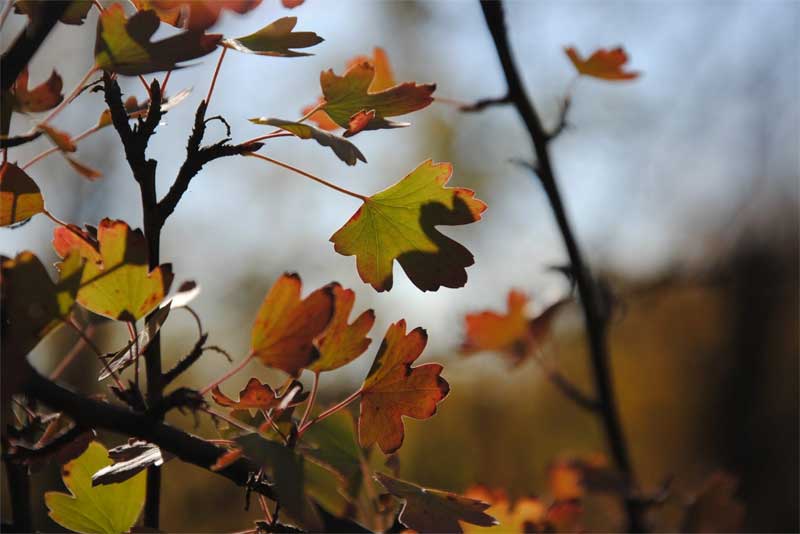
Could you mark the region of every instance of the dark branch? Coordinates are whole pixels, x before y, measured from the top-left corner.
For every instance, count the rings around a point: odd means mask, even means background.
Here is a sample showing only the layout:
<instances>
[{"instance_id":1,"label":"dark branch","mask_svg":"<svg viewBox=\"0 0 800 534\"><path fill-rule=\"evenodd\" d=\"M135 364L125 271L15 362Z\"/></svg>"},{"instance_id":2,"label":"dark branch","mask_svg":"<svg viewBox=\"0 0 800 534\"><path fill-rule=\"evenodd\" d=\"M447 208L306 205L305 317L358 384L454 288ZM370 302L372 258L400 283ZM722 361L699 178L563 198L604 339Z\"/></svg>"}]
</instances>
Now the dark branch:
<instances>
[{"instance_id":1,"label":"dark branch","mask_svg":"<svg viewBox=\"0 0 800 534\"><path fill-rule=\"evenodd\" d=\"M15 81L20 73L31 60L62 15L70 5L70 1L48 1L36 6L36 16L32 17L30 21L11 46L2 56L0 60L0 71L2 75L2 91L8 90Z\"/></svg>"},{"instance_id":2,"label":"dark branch","mask_svg":"<svg viewBox=\"0 0 800 534\"><path fill-rule=\"evenodd\" d=\"M32 141L38 138L42 133L41 131L37 131L32 134L19 136L11 137L0 138L0 149L10 148L24 144Z\"/></svg>"},{"instance_id":3,"label":"dark branch","mask_svg":"<svg viewBox=\"0 0 800 534\"><path fill-rule=\"evenodd\" d=\"M529 134L532 147L537 159L536 170L552 208L569 256L584 314L596 393L610 451L632 493L636 487L626 441L623 434L612 386L606 335L606 319L601 309L596 285L583 258L566 213L550 159L548 144L552 137L543 128L541 120L524 88L521 77L514 62L508 37L502 1L481 1L482 10L493 40L508 86L508 96L520 115ZM626 498L626 509L629 529L636 532L645 530L642 504L633 498Z\"/></svg>"},{"instance_id":4,"label":"dark branch","mask_svg":"<svg viewBox=\"0 0 800 534\"><path fill-rule=\"evenodd\" d=\"M470 105L461 106L459 110L463 112L478 112L493 106L511 104L512 102L510 95L504 95L506 96L481 99Z\"/></svg>"},{"instance_id":5,"label":"dark branch","mask_svg":"<svg viewBox=\"0 0 800 534\"><path fill-rule=\"evenodd\" d=\"M204 345L209 334L203 334L195 344L191 351L176 364L173 368L166 372L163 376L162 382L165 387L174 381L179 376L193 365L202 355L205 349Z\"/></svg>"}]
</instances>

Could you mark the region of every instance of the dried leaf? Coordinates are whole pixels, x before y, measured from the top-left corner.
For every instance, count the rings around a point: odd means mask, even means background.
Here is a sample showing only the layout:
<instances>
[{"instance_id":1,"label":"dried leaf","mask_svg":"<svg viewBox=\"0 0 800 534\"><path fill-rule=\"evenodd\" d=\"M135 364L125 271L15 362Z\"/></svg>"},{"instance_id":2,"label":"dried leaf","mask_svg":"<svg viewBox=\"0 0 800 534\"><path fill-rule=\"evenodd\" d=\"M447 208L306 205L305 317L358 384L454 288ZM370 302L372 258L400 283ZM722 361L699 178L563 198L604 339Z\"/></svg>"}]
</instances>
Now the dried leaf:
<instances>
[{"instance_id":1,"label":"dried leaf","mask_svg":"<svg viewBox=\"0 0 800 534\"><path fill-rule=\"evenodd\" d=\"M620 47L608 50L602 48L597 50L587 59L583 59L578 53L574 47L566 47L565 51L571 61L579 73L579 74L610 81L621 81L634 79L639 76L639 72L628 71L624 71L623 68L628 59L627 55L624 50Z\"/></svg>"},{"instance_id":2,"label":"dried leaf","mask_svg":"<svg viewBox=\"0 0 800 534\"><path fill-rule=\"evenodd\" d=\"M302 139L313 139L323 146L330 147L339 159L352 166L359 160L366 163L366 159L359 149L348 140L307 124L287 121L281 119L261 117L250 119L250 121L256 124L269 125L277 127L292 133Z\"/></svg>"},{"instance_id":3,"label":"dried leaf","mask_svg":"<svg viewBox=\"0 0 800 534\"><path fill-rule=\"evenodd\" d=\"M308 53L298 52L292 49L301 48L307 48L325 41L314 32L292 32L297 22L297 17L283 17L255 32L246 36L224 40L223 45L241 52L278 57L300 57L312 55Z\"/></svg>"},{"instance_id":4,"label":"dried leaf","mask_svg":"<svg viewBox=\"0 0 800 534\"><path fill-rule=\"evenodd\" d=\"M43 112L54 108L63 101L63 96L62 91L63 83L61 76L54 70L48 80L30 90L28 88L28 81L29 77L27 65L19 75L12 89L13 109L20 112Z\"/></svg>"},{"instance_id":5,"label":"dried leaf","mask_svg":"<svg viewBox=\"0 0 800 534\"><path fill-rule=\"evenodd\" d=\"M74 170L85 178L91 181L95 181L103 176L102 173L71 157L64 155L65 158L69 164Z\"/></svg>"},{"instance_id":6,"label":"dried leaf","mask_svg":"<svg viewBox=\"0 0 800 534\"><path fill-rule=\"evenodd\" d=\"M26 220L44 210L44 201L40 190L32 178L16 165L6 161L0 168L0 226L6 226Z\"/></svg>"},{"instance_id":7,"label":"dried leaf","mask_svg":"<svg viewBox=\"0 0 800 534\"><path fill-rule=\"evenodd\" d=\"M468 189L444 187L452 175L452 166L448 163L437 163L427 160L396 184L366 199L362 207L330 239L338 253L348 256L355 255L358 272L362 280L372 285L378 292L391 290L393 262L397 260L414 285L424 291L435 291L441 286L455 288L464 286L467 279L466 268L474 263L472 254L463 246L442 234L435 227L439 225L462 225L478 221L487 205L474 197L474 192Z\"/></svg>"},{"instance_id":8,"label":"dried leaf","mask_svg":"<svg viewBox=\"0 0 800 534\"><path fill-rule=\"evenodd\" d=\"M401 447L404 437L403 416L426 420L435 413L437 404L449 393L449 384L440 376L443 366L433 363L412 367L412 363L420 356L427 342L427 333L421 328L417 328L406 334L406 322L402 320L389 327L369 372L361 388L360 414L358 423L360 444L365 447L377 442L384 454L391 454Z\"/></svg>"},{"instance_id":9,"label":"dried leaf","mask_svg":"<svg viewBox=\"0 0 800 534\"><path fill-rule=\"evenodd\" d=\"M306 368L316 373L334 370L345 365L360 356L370 345L371 339L366 337L373 325L375 320L374 311L370 309L360 314L351 324L347 323L355 301L355 292L349 289L344 289L337 283L331 284L335 302L334 314L327 328L315 342L320 357Z\"/></svg>"},{"instance_id":10,"label":"dried leaf","mask_svg":"<svg viewBox=\"0 0 800 534\"><path fill-rule=\"evenodd\" d=\"M239 392L239 400L235 401L222 393L218 385L211 390L212 397L215 402L221 406L232 408L237 410L250 409L260 409L267 410L277 405L278 403L276 395L273 389L267 384L262 384L258 379L253 377L248 382L244 389Z\"/></svg>"},{"instance_id":11,"label":"dried leaf","mask_svg":"<svg viewBox=\"0 0 800 534\"><path fill-rule=\"evenodd\" d=\"M62 152L76 152L77 147L69 134L53 127L48 124L40 124L36 127L43 132Z\"/></svg>"}]
</instances>

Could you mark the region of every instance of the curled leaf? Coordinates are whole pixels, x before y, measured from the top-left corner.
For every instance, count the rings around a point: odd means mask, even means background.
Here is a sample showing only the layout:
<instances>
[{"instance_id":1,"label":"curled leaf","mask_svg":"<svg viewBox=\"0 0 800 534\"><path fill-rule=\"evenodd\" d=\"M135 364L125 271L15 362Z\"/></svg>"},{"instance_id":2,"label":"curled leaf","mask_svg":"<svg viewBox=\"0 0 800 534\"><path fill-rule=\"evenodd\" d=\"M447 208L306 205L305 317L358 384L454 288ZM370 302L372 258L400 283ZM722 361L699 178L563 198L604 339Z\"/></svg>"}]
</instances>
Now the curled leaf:
<instances>
[{"instance_id":1,"label":"curled leaf","mask_svg":"<svg viewBox=\"0 0 800 534\"><path fill-rule=\"evenodd\" d=\"M366 159L359 149L349 141L345 139L307 124L271 118L262 117L250 119L250 121L256 124L269 125L277 127L287 131L302 139L313 139L322 146L330 147L339 159L352 166L359 160L366 163Z\"/></svg>"},{"instance_id":2,"label":"curled leaf","mask_svg":"<svg viewBox=\"0 0 800 534\"><path fill-rule=\"evenodd\" d=\"M241 52L278 57L300 57L312 55L308 53L298 52L292 49L310 47L325 41L314 32L292 32L297 22L297 17L283 17L255 32L246 36L223 40L223 45Z\"/></svg>"},{"instance_id":3,"label":"curled leaf","mask_svg":"<svg viewBox=\"0 0 800 534\"><path fill-rule=\"evenodd\" d=\"M634 79L638 77L640 73L633 71L627 71L623 70L625 64L628 60L627 53L620 47L609 50L601 48L596 51L587 59L582 58L574 47L568 47L564 50L575 67L579 74L610 81L621 81Z\"/></svg>"},{"instance_id":4,"label":"curled leaf","mask_svg":"<svg viewBox=\"0 0 800 534\"><path fill-rule=\"evenodd\" d=\"M108 456L115 462L95 472L92 476L92 486L97 486L120 483L130 479L151 466L161 466L165 460L159 447L153 444L137 440L114 448L108 451Z\"/></svg>"},{"instance_id":5,"label":"curled leaf","mask_svg":"<svg viewBox=\"0 0 800 534\"><path fill-rule=\"evenodd\" d=\"M40 190L31 177L16 165L6 161L0 168L0 226L7 226L28 219L44 210L44 201Z\"/></svg>"},{"instance_id":6,"label":"curled leaf","mask_svg":"<svg viewBox=\"0 0 800 534\"><path fill-rule=\"evenodd\" d=\"M12 89L12 106L15 111L24 112L40 112L49 110L55 107L62 102L63 98L62 90L63 86L63 82L61 77L54 69L48 80L32 89L28 90L28 81L29 77L27 67L25 67L18 77Z\"/></svg>"},{"instance_id":7,"label":"curled leaf","mask_svg":"<svg viewBox=\"0 0 800 534\"><path fill-rule=\"evenodd\" d=\"M428 159L396 184L366 199L360 209L330 239L338 253L348 256L355 255L358 272L362 280L378 291L389 291L392 286L393 261L397 260L414 285L424 291L435 291L441 286L455 288L464 286L467 279L466 268L474 263L472 254L462 245L440 233L436 225L462 225L478 221L487 205L474 197L474 192L468 189L444 187L452 175L452 166L448 163L435 163Z\"/></svg>"},{"instance_id":8,"label":"curled leaf","mask_svg":"<svg viewBox=\"0 0 800 534\"><path fill-rule=\"evenodd\" d=\"M415 367L410 366L421 354L427 342L427 333L421 328L417 328L406 334L406 322L402 320L389 327L361 389L360 413L358 423L360 444L365 447L377 442L384 454L391 454L401 447L404 438L403 415L419 419L427 419L435 413L437 404L449 393L449 384L441 376L442 366L438 364L425 364Z\"/></svg>"}]
</instances>

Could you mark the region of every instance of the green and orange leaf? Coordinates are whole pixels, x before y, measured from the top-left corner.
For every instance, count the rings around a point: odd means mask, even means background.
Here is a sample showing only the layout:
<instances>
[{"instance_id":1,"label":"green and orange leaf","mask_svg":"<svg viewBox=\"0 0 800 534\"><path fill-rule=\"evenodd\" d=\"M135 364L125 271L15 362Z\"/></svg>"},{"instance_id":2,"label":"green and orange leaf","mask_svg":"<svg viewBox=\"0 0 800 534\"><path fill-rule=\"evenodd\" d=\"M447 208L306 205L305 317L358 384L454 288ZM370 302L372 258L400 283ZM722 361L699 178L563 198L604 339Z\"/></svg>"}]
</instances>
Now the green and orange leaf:
<instances>
[{"instance_id":1,"label":"green and orange leaf","mask_svg":"<svg viewBox=\"0 0 800 534\"><path fill-rule=\"evenodd\" d=\"M434 291L443 286L453 288L463 287L467 279L466 268L474 263L473 255L463 246L439 232L436 225L462 225L479 221L486 205L475 197L470 189L445 187L452 174L452 166L448 163L435 163L428 159L396 184L364 200L362 207L330 239L338 253L348 256L355 255L358 272L362 280L378 291L391 290L393 265L396 259L415 286L424 291Z\"/></svg>"},{"instance_id":2,"label":"green and orange leaf","mask_svg":"<svg viewBox=\"0 0 800 534\"><path fill-rule=\"evenodd\" d=\"M435 413L437 404L442 401L449 392L449 384L441 376L442 366L438 364L425 364L415 367L410 366L421 354L427 342L427 333L421 328L417 328L406 334L406 322L402 320L389 327L369 372L361 388L360 413L358 423L360 444L365 447L377 442L383 452L388 455L400 448L404 438L403 416L426 420Z\"/></svg>"},{"instance_id":3,"label":"green and orange leaf","mask_svg":"<svg viewBox=\"0 0 800 534\"><path fill-rule=\"evenodd\" d=\"M12 106L15 111L24 112L40 112L49 110L55 107L62 102L63 98L62 90L63 88L63 82L61 76L54 70L46 81L31 89L28 89L28 84L29 76L27 67L25 67L19 75L15 83L12 88Z\"/></svg>"},{"instance_id":4,"label":"green and orange leaf","mask_svg":"<svg viewBox=\"0 0 800 534\"><path fill-rule=\"evenodd\" d=\"M140 230L132 230L124 221L105 219L100 222L96 240L91 234L73 225L55 228L53 244L57 254L63 258L75 250L87 261L77 298L80 304L92 312L117 320L134 321L145 316L161 303L168 292L173 278L170 264L164 264L150 271L148 267L146 240Z\"/></svg>"},{"instance_id":5,"label":"green and orange leaf","mask_svg":"<svg viewBox=\"0 0 800 534\"><path fill-rule=\"evenodd\" d=\"M300 57L312 55L304 52L298 52L294 49L312 47L325 40L313 32L294 32L293 30L297 23L297 17L283 17L255 32L246 36L224 40L222 45L241 52L278 57Z\"/></svg>"},{"instance_id":6,"label":"green and orange leaf","mask_svg":"<svg viewBox=\"0 0 800 534\"><path fill-rule=\"evenodd\" d=\"M44 201L40 189L30 176L16 165L6 161L0 168L0 226L6 226L26 220L44 210Z\"/></svg>"},{"instance_id":7,"label":"green and orange leaf","mask_svg":"<svg viewBox=\"0 0 800 534\"><path fill-rule=\"evenodd\" d=\"M366 163L366 159L359 149L352 143L348 140L307 124L274 118L261 117L249 120L255 124L275 126L293 134L301 139L313 139L320 145L329 147L336 155L339 159L352 166L356 164L358 160Z\"/></svg>"},{"instance_id":8,"label":"green and orange leaf","mask_svg":"<svg viewBox=\"0 0 800 534\"><path fill-rule=\"evenodd\" d=\"M223 9L243 14L255 8L260 4L262 0L132 0L139 11L153 10L162 21L168 24L193 31L203 31L216 23Z\"/></svg>"},{"instance_id":9,"label":"green and orange leaf","mask_svg":"<svg viewBox=\"0 0 800 534\"><path fill-rule=\"evenodd\" d=\"M180 68L180 63L201 57L213 51L221 39L220 35L205 34L195 31L186 31L156 42L150 40L158 28L160 23L155 11L141 11L127 19L121 4L113 4L103 11L98 21L95 49L95 61L98 68L125 75L138 75Z\"/></svg>"},{"instance_id":10,"label":"green and orange leaf","mask_svg":"<svg viewBox=\"0 0 800 534\"><path fill-rule=\"evenodd\" d=\"M319 358L319 351L313 342L327 327L333 315L334 307L333 290L328 286L316 290L301 300L302 283L298 274L286 274L281 276L274 284L262 303L253 326L251 348L253 355L265 365L283 370L293 376L297 376L301 370Z\"/></svg>"},{"instance_id":11,"label":"green and orange leaf","mask_svg":"<svg viewBox=\"0 0 800 534\"><path fill-rule=\"evenodd\" d=\"M371 343L371 339L366 337L375 322L375 315L372 309L362 312L352 323L348 324L349 317L355 302L355 291L348 289L344 289L337 283L331 284L335 302L333 316L327 328L315 341L320 357L306 368L316 373L334 370L352 361L365 352Z\"/></svg>"},{"instance_id":12,"label":"green and orange leaf","mask_svg":"<svg viewBox=\"0 0 800 534\"><path fill-rule=\"evenodd\" d=\"M568 47L564 50L575 67L579 74L610 81L618 81L631 80L638 77L640 73L633 71L624 71L624 65L628 62L628 57L624 50L620 47L609 50L601 48L596 51L587 59L582 58L574 47Z\"/></svg>"},{"instance_id":13,"label":"green and orange leaf","mask_svg":"<svg viewBox=\"0 0 800 534\"><path fill-rule=\"evenodd\" d=\"M479 500L436 489L426 488L376 472L375 478L390 494L405 501L398 519L403 525L420 533L463 533L461 522L486 527L497 525L497 520L485 512L490 508L490 504Z\"/></svg>"},{"instance_id":14,"label":"green and orange leaf","mask_svg":"<svg viewBox=\"0 0 800 534\"><path fill-rule=\"evenodd\" d=\"M239 392L239 400L233 400L221 392L219 386L215 386L211 391L212 398L219 405L227 408L231 408L235 410L254 409L260 409L267 410L277 405L278 399L274 391L268 384L260 382L257 378L254 377L249 380L244 389Z\"/></svg>"}]
</instances>

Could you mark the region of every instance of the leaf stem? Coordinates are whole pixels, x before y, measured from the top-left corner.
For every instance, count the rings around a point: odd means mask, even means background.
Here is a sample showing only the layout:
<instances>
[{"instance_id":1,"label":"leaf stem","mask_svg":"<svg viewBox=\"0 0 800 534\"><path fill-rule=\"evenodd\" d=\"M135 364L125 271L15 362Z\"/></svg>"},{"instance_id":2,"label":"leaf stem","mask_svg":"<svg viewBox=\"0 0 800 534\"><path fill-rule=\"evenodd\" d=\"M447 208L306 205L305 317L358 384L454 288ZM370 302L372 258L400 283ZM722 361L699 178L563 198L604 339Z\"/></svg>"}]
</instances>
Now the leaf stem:
<instances>
[{"instance_id":1,"label":"leaf stem","mask_svg":"<svg viewBox=\"0 0 800 534\"><path fill-rule=\"evenodd\" d=\"M343 409L356 400L362 394L362 389L360 388L342 401L324 411L316 417L309 421L303 426L298 429L298 439L312 425L321 421Z\"/></svg>"},{"instance_id":2,"label":"leaf stem","mask_svg":"<svg viewBox=\"0 0 800 534\"><path fill-rule=\"evenodd\" d=\"M161 84L161 91L162 99L163 99L167 85L167 84L170 79L172 71L172 69L171 69L167 71L167 73L164 79Z\"/></svg>"},{"instance_id":3,"label":"leaf stem","mask_svg":"<svg viewBox=\"0 0 800 534\"><path fill-rule=\"evenodd\" d=\"M210 408L204 407L206 408L200 408L200 410L214 417L221 419L234 426L242 430L258 434L259 430L258 429L220 412L218 412Z\"/></svg>"},{"instance_id":4,"label":"leaf stem","mask_svg":"<svg viewBox=\"0 0 800 534\"><path fill-rule=\"evenodd\" d=\"M49 380L57 380L68 366L69 366L88 344L86 339L90 339L94 332L94 326L90 324L86 328L84 332L86 337L79 337L66 355L59 363L49 376Z\"/></svg>"},{"instance_id":5,"label":"leaf stem","mask_svg":"<svg viewBox=\"0 0 800 534\"><path fill-rule=\"evenodd\" d=\"M226 373L208 385L200 391L200 394L203 395L207 394L210 390L219 385L228 379L241 370L254 358L255 354L254 352L251 352L236 365Z\"/></svg>"},{"instance_id":6,"label":"leaf stem","mask_svg":"<svg viewBox=\"0 0 800 534\"><path fill-rule=\"evenodd\" d=\"M320 372L315 372L311 391L306 406L305 410L299 424L298 423L298 428L302 428L307 421L316 398L318 391L320 379Z\"/></svg>"},{"instance_id":7,"label":"leaf stem","mask_svg":"<svg viewBox=\"0 0 800 534\"><path fill-rule=\"evenodd\" d=\"M120 380L116 373L111 369L98 348L94 343L76 323L71 319L63 321L69 326L83 339L96 355L98 359L114 381L118 388L122 391L126 388L125 387Z\"/></svg>"},{"instance_id":8,"label":"leaf stem","mask_svg":"<svg viewBox=\"0 0 800 534\"><path fill-rule=\"evenodd\" d=\"M310 118L313 114L322 109L322 108L325 104L324 100L323 102L319 103L310 110L299 119L295 122L301 123Z\"/></svg>"},{"instance_id":9,"label":"leaf stem","mask_svg":"<svg viewBox=\"0 0 800 534\"><path fill-rule=\"evenodd\" d=\"M207 95L205 100L207 107L210 102L215 86L220 69L225 56L227 51L227 47L222 47L222 51L218 60Z\"/></svg>"},{"instance_id":10,"label":"leaf stem","mask_svg":"<svg viewBox=\"0 0 800 534\"><path fill-rule=\"evenodd\" d=\"M39 122L37 126L40 125L47 124L54 118L79 94L90 77L100 69L94 64L86 73L72 90L68 97L64 98L61 103L48 114L43 120Z\"/></svg>"},{"instance_id":11,"label":"leaf stem","mask_svg":"<svg viewBox=\"0 0 800 534\"><path fill-rule=\"evenodd\" d=\"M24 170L28 168L51 154L60 151L60 147L54 146L39 154L23 165L20 169ZM73 143L77 143L85 138L101 129L101 126L96 125L70 139Z\"/></svg>"},{"instance_id":12,"label":"leaf stem","mask_svg":"<svg viewBox=\"0 0 800 534\"><path fill-rule=\"evenodd\" d=\"M275 159L256 153L249 153L245 156L258 158L296 173L308 178L334 190L362 201L367 201L368 197L351 191L336 185L321 178L293 166Z\"/></svg>"},{"instance_id":13,"label":"leaf stem","mask_svg":"<svg viewBox=\"0 0 800 534\"><path fill-rule=\"evenodd\" d=\"M288 132L280 131L275 131L268 134L253 138L239 144L247 145L252 143L274 138L283 137L297 137L293 134Z\"/></svg>"}]
</instances>

